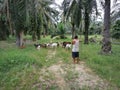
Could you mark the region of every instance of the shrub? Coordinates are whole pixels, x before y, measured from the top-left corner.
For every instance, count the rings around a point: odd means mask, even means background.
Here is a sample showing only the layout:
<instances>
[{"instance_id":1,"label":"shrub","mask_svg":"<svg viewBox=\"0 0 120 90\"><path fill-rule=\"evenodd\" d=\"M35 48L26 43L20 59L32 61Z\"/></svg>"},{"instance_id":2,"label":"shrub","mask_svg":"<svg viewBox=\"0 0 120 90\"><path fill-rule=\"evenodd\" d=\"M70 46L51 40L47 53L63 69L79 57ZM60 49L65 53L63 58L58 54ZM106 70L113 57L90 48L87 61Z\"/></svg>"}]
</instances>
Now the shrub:
<instances>
[{"instance_id":1,"label":"shrub","mask_svg":"<svg viewBox=\"0 0 120 90\"><path fill-rule=\"evenodd\" d=\"M116 39L120 39L120 20L116 21L116 22L112 29L112 37Z\"/></svg>"}]
</instances>

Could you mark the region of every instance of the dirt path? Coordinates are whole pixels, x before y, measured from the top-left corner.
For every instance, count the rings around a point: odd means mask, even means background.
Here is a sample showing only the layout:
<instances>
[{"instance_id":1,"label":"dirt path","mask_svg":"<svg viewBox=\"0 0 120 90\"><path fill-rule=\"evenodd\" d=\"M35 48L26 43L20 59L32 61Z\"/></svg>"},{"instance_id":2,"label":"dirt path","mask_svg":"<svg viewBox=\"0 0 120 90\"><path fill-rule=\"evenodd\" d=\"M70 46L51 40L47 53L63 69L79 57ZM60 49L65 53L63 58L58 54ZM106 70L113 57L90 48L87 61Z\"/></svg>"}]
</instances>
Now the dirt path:
<instances>
[{"instance_id":1,"label":"dirt path","mask_svg":"<svg viewBox=\"0 0 120 90\"><path fill-rule=\"evenodd\" d=\"M119 90L114 87L109 85L111 84L108 83L108 82L100 78L100 77L93 73L93 71L86 66L84 62L81 61L80 64L65 64L61 61L58 62L58 63L47 68L43 68L40 72L40 79L39 77L40 83L35 86L39 86L38 89L41 90L45 90L43 89L48 90ZM54 57L55 57L56 53L56 50L53 51L49 50L48 53L49 53L47 57L48 57L48 60Z\"/></svg>"},{"instance_id":2,"label":"dirt path","mask_svg":"<svg viewBox=\"0 0 120 90\"><path fill-rule=\"evenodd\" d=\"M52 50L51 48L48 52L46 61L48 61L54 57L55 57L56 53L56 49L54 47Z\"/></svg>"},{"instance_id":3,"label":"dirt path","mask_svg":"<svg viewBox=\"0 0 120 90\"><path fill-rule=\"evenodd\" d=\"M81 64L77 65L78 64L73 65L75 64L61 64L63 63L56 65L54 65L48 68L48 71L53 73L55 77L56 81L56 83L60 89L61 90L78 90L82 89L83 90L83 89L87 90L85 89L90 90L114 90L116 89L111 89L111 88L108 82L102 79L96 75L88 68L84 65L85 64L81 62Z\"/></svg>"}]
</instances>

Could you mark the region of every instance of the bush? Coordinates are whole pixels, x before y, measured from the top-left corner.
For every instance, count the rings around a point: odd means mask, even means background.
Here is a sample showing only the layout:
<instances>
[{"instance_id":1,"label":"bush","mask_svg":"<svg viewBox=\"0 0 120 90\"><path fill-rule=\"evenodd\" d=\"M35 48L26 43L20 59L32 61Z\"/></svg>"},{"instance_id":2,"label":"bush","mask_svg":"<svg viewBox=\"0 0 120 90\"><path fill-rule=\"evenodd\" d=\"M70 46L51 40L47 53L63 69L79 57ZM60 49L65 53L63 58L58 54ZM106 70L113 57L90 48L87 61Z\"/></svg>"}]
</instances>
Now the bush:
<instances>
[{"instance_id":1,"label":"bush","mask_svg":"<svg viewBox=\"0 0 120 90\"><path fill-rule=\"evenodd\" d=\"M56 40L60 39L60 36L54 36L53 39L58 39Z\"/></svg>"},{"instance_id":2,"label":"bush","mask_svg":"<svg viewBox=\"0 0 120 90\"><path fill-rule=\"evenodd\" d=\"M56 34L52 34L51 37L52 38L58 35Z\"/></svg>"},{"instance_id":3,"label":"bush","mask_svg":"<svg viewBox=\"0 0 120 90\"><path fill-rule=\"evenodd\" d=\"M67 39L67 37L63 35L60 35L60 38L63 39Z\"/></svg>"},{"instance_id":4,"label":"bush","mask_svg":"<svg viewBox=\"0 0 120 90\"><path fill-rule=\"evenodd\" d=\"M120 24L120 20L116 21L116 22L112 29L112 37L116 39L120 39L120 26L119 28Z\"/></svg>"}]
</instances>

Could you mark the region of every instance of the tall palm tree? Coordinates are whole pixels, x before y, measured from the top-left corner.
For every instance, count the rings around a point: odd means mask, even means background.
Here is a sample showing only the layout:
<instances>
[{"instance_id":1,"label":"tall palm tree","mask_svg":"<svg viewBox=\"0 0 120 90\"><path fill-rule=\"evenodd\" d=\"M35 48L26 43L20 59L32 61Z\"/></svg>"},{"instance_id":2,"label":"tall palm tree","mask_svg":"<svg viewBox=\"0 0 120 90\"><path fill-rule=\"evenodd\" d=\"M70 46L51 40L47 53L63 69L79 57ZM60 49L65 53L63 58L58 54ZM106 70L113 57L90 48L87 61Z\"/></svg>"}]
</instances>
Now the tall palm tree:
<instances>
[{"instance_id":1,"label":"tall palm tree","mask_svg":"<svg viewBox=\"0 0 120 90\"><path fill-rule=\"evenodd\" d=\"M40 28L41 28L44 26L42 25L47 26L47 20L52 20L51 23L53 20L52 15L55 15L52 13L56 13L56 10L50 9L49 10L50 6L48 5L52 4L53 1L51 0L52 1L46 0L9 0L10 3L9 8L10 6L11 19L13 23L13 26L16 32L16 36L17 40L16 39L17 43L17 46L21 47L23 44L23 36L24 32L27 32L29 28L30 29L31 29L35 37L37 33L37 36L41 35L40 34Z\"/></svg>"},{"instance_id":2,"label":"tall palm tree","mask_svg":"<svg viewBox=\"0 0 120 90\"><path fill-rule=\"evenodd\" d=\"M8 30L8 26L7 28L8 23L7 12L6 10L8 1L6 0L0 0L0 40L6 40L9 35L10 30L9 32ZM7 8L7 10L8 10L8 9Z\"/></svg>"},{"instance_id":3,"label":"tall palm tree","mask_svg":"<svg viewBox=\"0 0 120 90\"><path fill-rule=\"evenodd\" d=\"M90 15L92 14L93 10L96 11L96 15L98 13L97 8L96 0L86 0L83 2L84 12L84 20L85 24L84 28L85 26L84 34L85 40L84 38L84 43L87 44L89 43L88 40L89 29L90 21Z\"/></svg>"},{"instance_id":4,"label":"tall palm tree","mask_svg":"<svg viewBox=\"0 0 120 90\"><path fill-rule=\"evenodd\" d=\"M21 47L23 44L23 36L24 32L29 32L31 31L29 30L30 28L35 35L36 37L36 33L39 39L40 33L40 28L44 28L46 33L48 29L48 22L52 24L55 22L55 18L58 14L58 11L53 8L50 7L51 3L52 5L54 0L0 0L0 18L1 16L1 12L3 12L2 16L8 16L6 17L5 18L6 22L10 23L9 24L9 28L12 33L13 30L11 28L12 26L16 33L17 45L17 46ZM3 15L4 14L6 15Z\"/></svg>"},{"instance_id":5,"label":"tall palm tree","mask_svg":"<svg viewBox=\"0 0 120 90\"><path fill-rule=\"evenodd\" d=\"M69 19L70 17L70 21L72 26L72 39L76 34L76 29L75 31L76 26L78 29L80 24L81 18L81 9L82 9L81 5L81 1L79 0L80 1L73 0L69 1L71 0L64 0L62 4L63 8L63 16L64 20L63 18L65 24L66 19Z\"/></svg>"},{"instance_id":6,"label":"tall palm tree","mask_svg":"<svg viewBox=\"0 0 120 90\"><path fill-rule=\"evenodd\" d=\"M111 4L111 0L105 0L105 2L101 0L102 4L104 7L104 23L103 36L102 42L101 53L103 54L107 54L111 53L112 49L112 47L110 37L110 26L111 22L110 24L111 20L110 14L111 10L110 6ZM118 0L114 0L115 4L117 1Z\"/></svg>"},{"instance_id":7,"label":"tall palm tree","mask_svg":"<svg viewBox=\"0 0 120 90\"><path fill-rule=\"evenodd\" d=\"M67 11L66 16L68 17L69 15L72 19L71 18L73 29L74 32L74 28L75 26L79 28L81 20L81 18L83 18L85 23L85 24L84 28L85 26L84 34L85 37L84 42L86 44L88 44L88 32L90 20L90 16L93 10L95 10L97 13L97 7L96 0L72 0L69 4L68 8L67 6ZM83 16L85 17L82 17Z\"/></svg>"},{"instance_id":8,"label":"tall palm tree","mask_svg":"<svg viewBox=\"0 0 120 90\"><path fill-rule=\"evenodd\" d=\"M104 14L104 27L103 34L103 38L102 43L103 41L102 46L102 53L110 53L111 51L111 47L110 34L110 5L111 1L109 0L105 0Z\"/></svg>"},{"instance_id":9,"label":"tall palm tree","mask_svg":"<svg viewBox=\"0 0 120 90\"><path fill-rule=\"evenodd\" d=\"M7 12L7 18L9 25L9 29L11 30L8 30L12 33L10 34L13 34L12 24L11 19L10 15L11 17L10 12L9 4L10 6L9 0L6 0L6 4Z\"/></svg>"},{"instance_id":10,"label":"tall palm tree","mask_svg":"<svg viewBox=\"0 0 120 90\"><path fill-rule=\"evenodd\" d=\"M29 2L28 4L29 0L10 0L10 6L11 18L14 24L14 28L16 32L16 43L18 47L24 46L23 45L23 36L25 29L25 28L27 24L26 23L27 18L28 18L26 14L26 12L30 9L27 9L27 8L29 4Z\"/></svg>"},{"instance_id":11,"label":"tall palm tree","mask_svg":"<svg viewBox=\"0 0 120 90\"><path fill-rule=\"evenodd\" d=\"M57 15L58 17L59 12L54 8L50 7L51 3L52 4L56 5L57 4L53 2L55 1L50 0L52 1L46 0L43 2L44 1L39 2L40 4L39 9L40 13L40 17L43 17L41 19L43 30L44 28L43 32L44 36L48 33L48 30L49 26L48 28L49 24L48 26L49 23L54 24L55 24L56 20ZM43 7L44 7L44 8L43 9Z\"/></svg>"}]
</instances>

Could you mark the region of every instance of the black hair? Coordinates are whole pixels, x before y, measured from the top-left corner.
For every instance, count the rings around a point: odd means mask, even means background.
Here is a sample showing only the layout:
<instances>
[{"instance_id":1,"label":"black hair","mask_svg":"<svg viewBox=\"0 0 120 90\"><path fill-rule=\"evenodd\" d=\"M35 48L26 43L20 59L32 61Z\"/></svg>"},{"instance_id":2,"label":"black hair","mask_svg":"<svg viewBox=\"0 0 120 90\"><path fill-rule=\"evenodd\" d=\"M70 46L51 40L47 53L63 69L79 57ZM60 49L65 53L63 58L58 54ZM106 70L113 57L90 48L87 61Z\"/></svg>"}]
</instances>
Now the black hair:
<instances>
[{"instance_id":1,"label":"black hair","mask_svg":"<svg viewBox=\"0 0 120 90\"><path fill-rule=\"evenodd\" d=\"M77 34L74 38L77 39L78 39L78 38Z\"/></svg>"}]
</instances>

